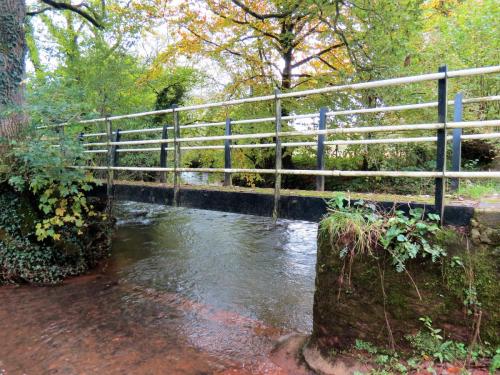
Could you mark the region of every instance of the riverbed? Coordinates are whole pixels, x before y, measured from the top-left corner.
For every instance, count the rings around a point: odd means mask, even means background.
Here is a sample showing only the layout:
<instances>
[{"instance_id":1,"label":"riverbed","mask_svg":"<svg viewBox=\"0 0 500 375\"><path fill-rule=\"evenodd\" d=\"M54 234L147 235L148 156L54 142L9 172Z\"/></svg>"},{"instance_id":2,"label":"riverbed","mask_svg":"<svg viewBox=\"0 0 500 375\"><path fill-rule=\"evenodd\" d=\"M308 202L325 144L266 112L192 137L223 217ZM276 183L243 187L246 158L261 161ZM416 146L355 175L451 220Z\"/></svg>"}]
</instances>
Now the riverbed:
<instances>
[{"instance_id":1,"label":"riverbed","mask_svg":"<svg viewBox=\"0 0 500 375\"><path fill-rule=\"evenodd\" d=\"M270 218L127 202L117 203L115 210L118 221L112 244L112 255L99 269L55 287L38 287L24 286L0 288L0 374L285 374L294 372L273 357L273 348L283 336L298 333L306 334L311 331L316 253L317 223L281 220L274 224Z\"/></svg>"}]
</instances>

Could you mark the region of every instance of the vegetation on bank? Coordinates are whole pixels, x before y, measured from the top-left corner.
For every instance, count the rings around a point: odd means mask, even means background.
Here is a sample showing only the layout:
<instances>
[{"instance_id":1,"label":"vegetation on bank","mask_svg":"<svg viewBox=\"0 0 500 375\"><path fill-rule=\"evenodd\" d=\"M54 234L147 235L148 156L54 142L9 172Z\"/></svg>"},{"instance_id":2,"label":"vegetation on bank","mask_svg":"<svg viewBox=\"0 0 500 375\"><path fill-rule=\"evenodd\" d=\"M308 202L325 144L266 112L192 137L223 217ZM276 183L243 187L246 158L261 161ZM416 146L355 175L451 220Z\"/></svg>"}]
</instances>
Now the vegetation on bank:
<instances>
[{"instance_id":1,"label":"vegetation on bank","mask_svg":"<svg viewBox=\"0 0 500 375\"><path fill-rule=\"evenodd\" d=\"M374 367L372 374L409 373L427 370L431 373L440 373L445 367L452 367L459 372L467 372L466 368L489 367L494 374L500 363L498 327L500 316L497 306L500 295L497 286L498 274L495 247L471 246L468 239L457 231L437 226L439 216L419 209L383 211L373 204L361 201L351 202L338 196L329 202L329 213L320 224L313 333L311 342L333 361L340 354L361 359Z\"/></svg>"},{"instance_id":2,"label":"vegetation on bank","mask_svg":"<svg viewBox=\"0 0 500 375\"><path fill-rule=\"evenodd\" d=\"M100 259L108 253L108 239L112 222L107 215L105 202L89 198L89 193L96 182L90 173L70 166L81 165L85 160L82 148L76 141L64 140L59 147L53 147L51 140L41 140L37 137L27 136L2 146L5 151L0 160L0 247L0 283L17 283L54 284L68 276L80 274L95 266Z\"/></svg>"},{"instance_id":3,"label":"vegetation on bank","mask_svg":"<svg viewBox=\"0 0 500 375\"><path fill-rule=\"evenodd\" d=\"M408 334L406 338L409 344L409 348L406 352L398 351L393 351L378 347L368 342L358 339L349 354L361 363L368 364L374 368L367 373L357 371L353 375L379 375L402 374L417 374L421 373L434 374L440 374L444 372L462 374L470 374L474 369L493 375L500 369L500 348L495 349L482 345L471 348L465 343L443 338L441 329L433 327L432 322L428 317L419 318L424 325L416 334Z\"/></svg>"}]
</instances>

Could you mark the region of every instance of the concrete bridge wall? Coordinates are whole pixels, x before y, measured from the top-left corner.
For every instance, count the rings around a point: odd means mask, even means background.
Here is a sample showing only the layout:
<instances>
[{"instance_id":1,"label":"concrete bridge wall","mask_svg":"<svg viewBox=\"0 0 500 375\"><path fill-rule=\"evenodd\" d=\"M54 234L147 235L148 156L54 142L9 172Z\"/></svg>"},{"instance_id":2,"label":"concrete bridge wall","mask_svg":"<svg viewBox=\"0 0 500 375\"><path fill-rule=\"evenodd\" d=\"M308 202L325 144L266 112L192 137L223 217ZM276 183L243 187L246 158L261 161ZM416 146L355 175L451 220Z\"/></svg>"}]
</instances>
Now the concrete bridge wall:
<instances>
[{"instance_id":1,"label":"concrete bridge wall","mask_svg":"<svg viewBox=\"0 0 500 375\"><path fill-rule=\"evenodd\" d=\"M262 216L272 216L273 204L274 197L270 194L248 191L249 192L193 188L183 187L180 191L180 206L185 207ZM326 212L327 208L325 198L321 197L293 195L282 195L280 199L279 218L318 222ZM114 185L115 199L169 205L173 205L173 188L163 185L140 185L136 183L120 183ZM462 205L450 205L445 208L445 224L459 226L468 225L474 214L474 207ZM388 209L392 208L394 204L401 210L406 211L411 207L422 207L430 212L434 212L434 206L420 203L376 202L381 206ZM106 194L106 186L102 185L95 190L97 194L102 196Z\"/></svg>"}]
</instances>

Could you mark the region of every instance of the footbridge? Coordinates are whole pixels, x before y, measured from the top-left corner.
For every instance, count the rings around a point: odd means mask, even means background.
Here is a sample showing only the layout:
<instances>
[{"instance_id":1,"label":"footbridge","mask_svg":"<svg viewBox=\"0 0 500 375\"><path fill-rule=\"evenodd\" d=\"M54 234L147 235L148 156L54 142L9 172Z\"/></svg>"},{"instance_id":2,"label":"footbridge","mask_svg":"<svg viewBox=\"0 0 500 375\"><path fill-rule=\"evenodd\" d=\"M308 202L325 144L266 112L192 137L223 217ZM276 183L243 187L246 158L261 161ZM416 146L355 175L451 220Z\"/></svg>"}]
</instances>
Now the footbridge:
<instances>
[{"instance_id":1,"label":"footbridge","mask_svg":"<svg viewBox=\"0 0 500 375\"><path fill-rule=\"evenodd\" d=\"M149 202L296 219L317 220L326 212L325 199L333 194L325 191L325 178L359 177L434 179L434 197L413 197L366 195L352 197L380 201L382 206L391 207L395 204L404 209L410 205L423 207L440 215L444 224L467 225L476 208L495 206L495 202L454 202L447 199L446 190L457 188L461 179L500 179L500 171L461 171L461 140L500 138L500 110L494 111L495 118L476 117L463 121L463 107L494 102L497 109L500 95L467 96L460 92L460 80L500 74L500 66L449 71L444 65L435 73L327 87L301 91L278 92L268 95L170 108L154 111L112 116L39 126L40 130L56 131L60 136L76 136L91 158L87 163L73 167L91 170L107 180L100 192L116 198ZM396 145L402 147L412 143L429 143L435 145L435 167L430 170L333 170L325 168L325 155L337 155L350 146L359 145L368 153L373 145ZM370 108L361 108L358 92L378 90L403 85L418 85L419 90L436 97L436 101L377 106ZM310 96L320 96L322 102L331 101L334 95L347 95L352 105L348 108L322 107L313 113L291 113L286 110L291 102L304 103ZM283 152L297 149L314 149L316 157L316 169L283 169ZM242 176L274 175L274 189L246 189L232 186L235 175ZM274 159L274 168L246 168L242 152L250 149L271 152ZM287 191L282 189L283 175L309 176L316 180L316 191ZM187 172L198 172L221 176L221 186L189 186L182 183L182 176ZM185 154L192 152L212 152L211 167L185 167ZM399 123L397 113L419 111L421 118L434 118L430 122L412 123ZM253 107L268 109L269 115L255 118L242 118L239 114L243 105L250 114ZM135 173L158 174L158 183L126 181ZM376 115L375 121L363 122L363 115ZM453 79L454 96L450 95L449 83ZM196 121L199 117L214 121Z\"/></svg>"}]
</instances>

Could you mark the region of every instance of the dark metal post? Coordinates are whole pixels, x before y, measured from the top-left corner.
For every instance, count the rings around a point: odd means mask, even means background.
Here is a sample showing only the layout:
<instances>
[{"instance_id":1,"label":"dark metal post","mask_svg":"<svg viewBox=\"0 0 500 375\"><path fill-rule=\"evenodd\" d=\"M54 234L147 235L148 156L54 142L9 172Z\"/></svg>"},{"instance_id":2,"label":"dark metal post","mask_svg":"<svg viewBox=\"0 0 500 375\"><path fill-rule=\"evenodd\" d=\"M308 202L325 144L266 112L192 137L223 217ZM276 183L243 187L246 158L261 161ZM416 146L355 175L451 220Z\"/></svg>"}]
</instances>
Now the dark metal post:
<instances>
[{"instance_id":1,"label":"dark metal post","mask_svg":"<svg viewBox=\"0 0 500 375\"><path fill-rule=\"evenodd\" d=\"M281 173L279 172L282 168L282 150L280 134L282 129L281 124L281 116L282 114L281 101L279 97L280 92L277 88L275 91L275 153L275 186L274 195L273 220L276 221L279 214L280 188L281 190Z\"/></svg>"},{"instance_id":2,"label":"dark metal post","mask_svg":"<svg viewBox=\"0 0 500 375\"><path fill-rule=\"evenodd\" d=\"M462 128L453 128L452 159L452 171L460 172L461 168L461 144ZM454 122L462 122L463 104L463 93L457 93L454 100ZM451 191L457 191L459 187L460 183L460 178L453 178L450 180L451 184Z\"/></svg>"},{"instance_id":3,"label":"dark metal post","mask_svg":"<svg viewBox=\"0 0 500 375\"><path fill-rule=\"evenodd\" d=\"M80 142L83 142L84 138L84 132L80 132L81 133L77 136L77 140Z\"/></svg>"},{"instance_id":4,"label":"dark metal post","mask_svg":"<svg viewBox=\"0 0 500 375\"><path fill-rule=\"evenodd\" d=\"M113 188L114 172L111 168L113 163L113 156L112 147L110 143L113 141L112 128L112 123L110 120L106 120L106 130L108 143L107 152L107 165L108 169L107 180L107 187L108 207L110 210L111 206L110 202L112 198L113 192Z\"/></svg>"},{"instance_id":5,"label":"dark metal post","mask_svg":"<svg viewBox=\"0 0 500 375\"><path fill-rule=\"evenodd\" d=\"M119 165L119 155L118 151L119 147L118 145L114 145L112 155L113 153L113 162L112 164L114 167L118 167ZM115 133L114 141L116 142L120 142L121 138L121 136L120 129L117 129Z\"/></svg>"},{"instance_id":6,"label":"dark metal post","mask_svg":"<svg viewBox=\"0 0 500 375\"><path fill-rule=\"evenodd\" d=\"M180 205L179 197L180 185L180 176L178 170L181 164L181 155L180 142L177 140L180 138L179 115L178 111L176 111L177 105L172 106L173 111L174 129L174 190L173 203L175 207Z\"/></svg>"},{"instance_id":7,"label":"dark metal post","mask_svg":"<svg viewBox=\"0 0 500 375\"><path fill-rule=\"evenodd\" d=\"M231 140L229 139L225 139L224 144L224 155L225 159L224 168L227 169L231 169ZM232 134L231 124L231 120L228 115L226 118L225 131L225 135L227 136L231 136ZM229 172L225 173L224 174L224 186L232 186L232 174Z\"/></svg>"},{"instance_id":8,"label":"dark metal post","mask_svg":"<svg viewBox=\"0 0 500 375\"><path fill-rule=\"evenodd\" d=\"M160 158L160 167L162 168L166 168L167 166L167 161L168 153L167 151L168 143L162 143L161 145ZM162 140L168 140L168 126L166 123L163 125L162 134ZM160 182L162 183L166 183L167 181L167 172L160 172Z\"/></svg>"},{"instance_id":9,"label":"dark metal post","mask_svg":"<svg viewBox=\"0 0 500 375\"><path fill-rule=\"evenodd\" d=\"M439 68L439 72L445 72L445 77L438 80L438 123L444 124L444 128L437 130L436 172L442 172L443 176L435 178L435 210L440 216L442 225L444 221L444 215L445 181L444 174L446 167L446 136L447 106L447 66L443 66Z\"/></svg>"},{"instance_id":10,"label":"dark metal post","mask_svg":"<svg viewBox=\"0 0 500 375\"><path fill-rule=\"evenodd\" d=\"M63 142L64 140L64 126L59 126L56 128L56 132L58 139L59 145L61 154L64 155L65 153Z\"/></svg>"},{"instance_id":11,"label":"dark metal post","mask_svg":"<svg viewBox=\"0 0 500 375\"><path fill-rule=\"evenodd\" d=\"M324 170L325 166L325 162L324 158L325 150L324 144L325 140L325 134L319 134L317 141L317 170ZM327 108L324 107L320 109L319 118L319 130L326 130L326 118ZM316 176L316 191L324 191L325 185L325 176Z\"/></svg>"}]
</instances>

